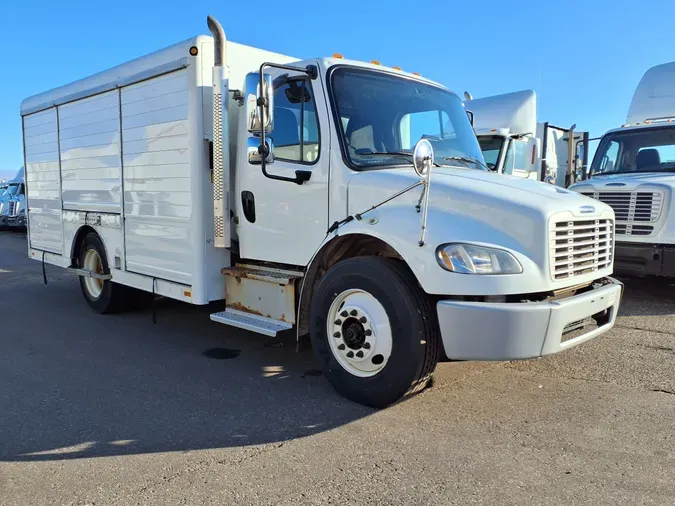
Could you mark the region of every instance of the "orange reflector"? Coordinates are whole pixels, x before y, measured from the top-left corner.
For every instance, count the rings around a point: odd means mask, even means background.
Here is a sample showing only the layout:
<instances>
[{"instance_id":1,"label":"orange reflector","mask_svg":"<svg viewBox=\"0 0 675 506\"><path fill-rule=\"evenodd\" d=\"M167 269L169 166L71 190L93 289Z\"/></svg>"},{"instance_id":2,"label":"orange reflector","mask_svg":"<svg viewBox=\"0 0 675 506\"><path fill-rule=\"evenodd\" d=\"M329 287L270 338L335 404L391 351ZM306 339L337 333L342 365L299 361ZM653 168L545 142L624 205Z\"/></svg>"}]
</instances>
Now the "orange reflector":
<instances>
[{"instance_id":1,"label":"orange reflector","mask_svg":"<svg viewBox=\"0 0 675 506\"><path fill-rule=\"evenodd\" d=\"M413 72L413 75L417 76L421 76L421 74L416 72Z\"/></svg>"},{"instance_id":2,"label":"orange reflector","mask_svg":"<svg viewBox=\"0 0 675 506\"><path fill-rule=\"evenodd\" d=\"M191 292L189 291L184 291L184 296L187 297L191 297Z\"/></svg>"},{"instance_id":3,"label":"orange reflector","mask_svg":"<svg viewBox=\"0 0 675 506\"><path fill-rule=\"evenodd\" d=\"M531 164L533 165L535 162L536 150L536 146L537 145L533 146L532 151Z\"/></svg>"},{"instance_id":4,"label":"orange reflector","mask_svg":"<svg viewBox=\"0 0 675 506\"><path fill-rule=\"evenodd\" d=\"M371 60L371 62L369 63L376 65L381 65L381 63L379 61L375 60Z\"/></svg>"},{"instance_id":5,"label":"orange reflector","mask_svg":"<svg viewBox=\"0 0 675 506\"><path fill-rule=\"evenodd\" d=\"M396 66L391 67L396 70L400 70L398 71L402 70L401 68L397 66Z\"/></svg>"},{"instance_id":6,"label":"orange reflector","mask_svg":"<svg viewBox=\"0 0 675 506\"><path fill-rule=\"evenodd\" d=\"M339 59L343 59L343 55L339 53L335 53L334 55L333 53L333 58Z\"/></svg>"},{"instance_id":7,"label":"orange reflector","mask_svg":"<svg viewBox=\"0 0 675 506\"><path fill-rule=\"evenodd\" d=\"M192 46L191 48L190 46L189 53L190 55L195 56L198 54L198 48L194 46Z\"/></svg>"}]
</instances>

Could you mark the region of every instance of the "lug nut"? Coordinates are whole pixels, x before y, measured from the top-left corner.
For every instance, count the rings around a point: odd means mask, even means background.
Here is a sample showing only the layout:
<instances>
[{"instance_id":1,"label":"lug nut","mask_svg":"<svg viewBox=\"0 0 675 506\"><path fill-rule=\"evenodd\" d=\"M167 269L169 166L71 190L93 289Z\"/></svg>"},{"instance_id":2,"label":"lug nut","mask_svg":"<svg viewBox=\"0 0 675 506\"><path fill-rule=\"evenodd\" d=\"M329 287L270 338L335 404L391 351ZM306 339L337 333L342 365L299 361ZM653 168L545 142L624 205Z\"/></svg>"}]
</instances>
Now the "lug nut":
<instances>
[{"instance_id":1,"label":"lug nut","mask_svg":"<svg viewBox=\"0 0 675 506\"><path fill-rule=\"evenodd\" d=\"M367 342L365 342L362 347L365 349L369 349L371 348L371 344Z\"/></svg>"},{"instance_id":2,"label":"lug nut","mask_svg":"<svg viewBox=\"0 0 675 506\"><path fill-rule=\"evenodd\" d=\"M340 344L338 347L339 350L343 350L345 349L345 345L344 344Z\"/></svg>"},{"instance_id":3,"label":"lug nut","mask_svg":"<svg viewBox=\"0 0 675 506\"><path fill-rule=\"evenodd\" d=\"M337 327L338 326L342 325L342 321L340 319L336 319L334 323Z\"/></svg>"},{"instance_id":4,"label":"lug nut","mask_svg":"<svg viewBox=\"0 0 675 506\"><path fill-rule=\"evenodd\" d=\"M370 329L366 329L364 333L365 333L366 336L371 336L372 334L372 330Z\"/></svg>"},{"instance_id":5,"label":"lug nut","mask_svg":"<svg viewBox=\"0 0 675 506\"><path fill-rule=\"evenodd\" d=\"M367 322L367 318L364 316L363 316L359 319L360 323L365 323Z\"/></svg>"},{"instance_id":6,"label":"lug nut","mask_svg":"<svg viewBox=\"0 0 675 506\"><path fill-rule=\"evenodd\" d=\"M362 351L358 351L356 354L356 357L361 358L365 355L364 354Z\"/></svg>"},{"instance_id":7,"label":"lug nut","mask_svg":"<svg viewBox=\"0 0 675 506\"><path fill-rule=\"evenodd\" d=\"M358 314L356 310L351 310L351 313L350 311L351 316L356 316Z\"/></svg>"},{"instance_id":8,"label":"lug nut","mask_svg":"<svg viewBox=\"0 0 675 506\"><path fill-rule=\"evenodd\" d=\"M348 312L346 310L344 311L343 311L339 314L341 315L339 316L346 317L348 316Z\"/></svg>"},{"instance_id":9,"label":"lug nut","mask_svg":"<svg viewBox=\"0 0 675 506\"><path fill-rule=\"evenodd\" d=\"M351 351L346 354L346 355L348 358L352 358L354 357L354 353Z\"/></svg>"},{"instance_id":10,"label":"lug nut","mask_svg":"<svg viewBox=\"0 0 675 506\"><path fill-rule=\"evenodd\" d=\"M339 332L335 332L333 335L333 337L338 338L342 337L341 336L341 333Z\"/></svg>"}]
</instances>

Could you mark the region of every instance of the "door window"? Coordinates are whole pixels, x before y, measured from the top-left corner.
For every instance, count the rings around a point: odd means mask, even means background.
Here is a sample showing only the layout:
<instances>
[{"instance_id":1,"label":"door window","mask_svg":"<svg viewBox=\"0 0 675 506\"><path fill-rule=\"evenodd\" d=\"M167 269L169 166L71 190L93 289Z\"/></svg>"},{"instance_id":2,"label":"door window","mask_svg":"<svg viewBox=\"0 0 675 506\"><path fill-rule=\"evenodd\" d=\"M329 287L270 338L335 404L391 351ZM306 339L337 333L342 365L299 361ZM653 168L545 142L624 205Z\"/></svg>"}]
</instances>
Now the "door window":
<instances>
[{"instance_id":1,"label":"door window","mask_svg":"<svg viewBox=\"0 0 675 506\"><path fill-rule=\"evenodd\" d=\"M511 140L507 152L503 172L506 174L512 174L514 170L529 170L530 163L528 157L527 143L516 140Z\"/></svg>"},{"instance_id":2,"label":"door window","mask_svg":"<svg viewBox=\"0 0 675 506\"><path fill-rule=\"evenodd\" d=\"M310 86L304 78L285 82L274 91L274 128L271 136L275 146L275 159L308 164L314 164L319 156L320 138L318 120Z\"/></svg>"}]
</instances>

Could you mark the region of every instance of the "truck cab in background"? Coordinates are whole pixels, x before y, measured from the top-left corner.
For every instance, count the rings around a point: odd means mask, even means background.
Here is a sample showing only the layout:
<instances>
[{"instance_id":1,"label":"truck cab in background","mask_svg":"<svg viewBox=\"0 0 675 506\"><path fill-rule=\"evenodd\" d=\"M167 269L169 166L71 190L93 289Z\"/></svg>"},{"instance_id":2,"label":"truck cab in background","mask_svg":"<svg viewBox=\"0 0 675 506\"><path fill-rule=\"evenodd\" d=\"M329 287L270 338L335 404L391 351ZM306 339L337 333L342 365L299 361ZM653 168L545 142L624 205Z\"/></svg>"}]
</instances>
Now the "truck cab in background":
<instances>
[{"instance_id":1,"label":"truck cab in background","mask_svg":"<svg viewBox=\"0 0 675 506\"><path fill-rule=\"evenodd\" d=\"M474 130L476 134L488 168L494 172L543 181L565 188L578 179L583 178L588 140L588 132L575 132L574 127L567 129L544 123L537 123L537 98L534 90L523 90L510 93L474 99L467 91L464 95L466 108L472 114Z\"/></svg>"},{"instance_id":2,"label":"truck cab in background","mask_svg":"<svg viewBox=\"0 0 675 506\"><path fill-rule=\"evenodd\" d=\"M26 226L25 211L25 190L24 169L22 167L14 178L6 183L6 187L3 191L0 187L0 230L13 229L11 230L21 229Z\"/></svg>"},{"instance_id":3,"label":"truck cab in background","mask_svg":"<svg viewBox=\"0 0 675 506\"><path fill-rule=\"evenodd\" d=\"M569 188L613 207L616 218L616 239L615 268L617 274L631 276L658 276L675 279L675 217L672 204L675 184L675 61L651 67L643 75L633 95L625 124L603 134L595 153L587 179Z\"/></svg>"}]
</instances>

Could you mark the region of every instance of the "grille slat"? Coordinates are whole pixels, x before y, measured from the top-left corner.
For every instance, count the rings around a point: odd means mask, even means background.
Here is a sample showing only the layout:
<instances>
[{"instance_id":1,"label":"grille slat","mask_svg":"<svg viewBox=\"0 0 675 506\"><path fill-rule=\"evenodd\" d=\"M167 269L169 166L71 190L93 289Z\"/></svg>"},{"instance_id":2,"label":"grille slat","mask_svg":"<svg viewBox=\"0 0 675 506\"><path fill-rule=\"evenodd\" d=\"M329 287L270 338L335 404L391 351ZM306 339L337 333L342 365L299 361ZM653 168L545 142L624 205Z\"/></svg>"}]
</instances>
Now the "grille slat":
<instances>
[{"instance_id":1,"label":"grille slat","mask_svg":"<svg viewBox=\"0 0 675 506\"><path fill-rule=\"evenodd\" d=\"M15 212L16 202L14 201L9 201L8 212L9 210L9 216L14 216Z\"/></svg>"},{"instance_id":2,"label":"grille slat","mask_svg":"<svg viewBox=\"0 0 675 506\"><path fill-rule=\"evenodd\" d=\"M638 223L655 223L660 217L664 198L663 192L655 191L627 192L597 191L595 192L581 192L582 195L588 196L607 204L613 208L616 220L627 224ZM616 233L623 235L650 235L653 231L654 227L643 227L639 228L628 226L624 224L616 224Z\"/></svg>"},{"instance_id":3,"label":"grille slat","mask_svg":"<svg viewBox=\"0 0 675 506\"><path fill-rule=\"evenodd\" d=\"M556 222L551 231L550 249L552 275L555 280L564 279L585 274L610 267L612 262L613 232L613 221L609 219L602 219L592 220L584 219L582 220Z\"/></svg>"}]
</instances>

